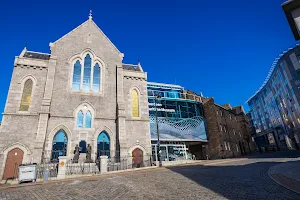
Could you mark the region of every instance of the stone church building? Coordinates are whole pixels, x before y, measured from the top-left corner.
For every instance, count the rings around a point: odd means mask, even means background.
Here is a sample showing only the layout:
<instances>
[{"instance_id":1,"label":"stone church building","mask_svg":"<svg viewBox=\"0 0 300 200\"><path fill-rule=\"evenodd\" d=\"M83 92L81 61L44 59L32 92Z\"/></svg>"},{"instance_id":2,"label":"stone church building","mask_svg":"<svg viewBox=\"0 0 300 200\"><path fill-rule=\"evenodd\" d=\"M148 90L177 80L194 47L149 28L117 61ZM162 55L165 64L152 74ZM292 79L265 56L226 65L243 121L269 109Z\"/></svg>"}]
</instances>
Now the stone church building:
<instances>
[{"instance_id":1,"label":"stone church building","mask_svg":"<svg viewBox=\"0 0 300 200\"><path fill-rule=\"evenodd\" d=\"M140 65L123 64L122 61L124 56L93 21L91 15L88 20L50 45L51 54L29 51L25 48L20 55L15 57L14 67L0 130L0 177L4 179L10 178L14 172L16 163L37 163L55 161L61 156L67 156L73 158L75 146L79 145L81 153L85 153L87 144L91 146L91 154L93 161L102 154L111 157L138 157L144 157L151 154L151 148L147 92L147 74Z\"/></svg>"}]
</instances>

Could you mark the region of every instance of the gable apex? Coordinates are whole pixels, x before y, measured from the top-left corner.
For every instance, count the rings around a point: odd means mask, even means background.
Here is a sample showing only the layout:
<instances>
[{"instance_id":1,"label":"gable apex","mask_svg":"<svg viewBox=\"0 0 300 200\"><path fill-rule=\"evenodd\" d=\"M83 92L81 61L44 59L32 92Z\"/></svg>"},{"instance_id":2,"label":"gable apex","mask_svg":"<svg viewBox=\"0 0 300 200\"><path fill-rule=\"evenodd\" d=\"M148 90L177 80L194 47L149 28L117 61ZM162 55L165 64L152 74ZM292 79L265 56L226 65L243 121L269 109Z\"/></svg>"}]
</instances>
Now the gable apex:
<instances>
[{"instance_id":1,"label":"gable apex","mask_svg":"<svg viewBox=\"0 0 300 200\"><path fill-rule=\"evenodd\" d=\"M123 57L124 57L124 54L120 52L117 48L105 34L93 20L91 17L90 18L75 28L71 31L66 34L54 42L52 43L51 41L50 46L54 45L61 40L66 37L73 32L77 30L83 26L88 23L90 23L96 27L99 31L111 44L119 54Z\"/></svg>"}]
</instances>

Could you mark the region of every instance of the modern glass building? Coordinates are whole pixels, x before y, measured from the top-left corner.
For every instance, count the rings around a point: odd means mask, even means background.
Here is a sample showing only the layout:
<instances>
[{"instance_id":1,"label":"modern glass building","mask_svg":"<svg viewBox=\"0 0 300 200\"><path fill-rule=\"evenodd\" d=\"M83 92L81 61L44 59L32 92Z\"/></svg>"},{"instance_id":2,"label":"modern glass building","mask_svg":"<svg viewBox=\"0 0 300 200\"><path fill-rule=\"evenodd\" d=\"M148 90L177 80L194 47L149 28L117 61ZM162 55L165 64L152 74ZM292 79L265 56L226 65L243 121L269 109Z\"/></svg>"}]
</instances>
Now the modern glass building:
<instances>
[{"instance_id":1,"label":"modern glass building","mask_svg":"<svg viewBox=\"0 0 300 200\"><path fill-rule=\"evenodd\" d=\"M158 158L156 156L158 152L157 146L158 142L157 128L158 129L160 140L160 148L162 161L169 161L191 159L201 159L205 158L205 153L203 150L207 141L207 136L203 114L201 97L191 94L186 93L183 87L177 85L156 83L148 82L147 86L148 92L149 111L150 121L150 127L152 146L152 153L154 156L154 160Z\"/></svg>"},{"instance_id":2,"label":"modern glass building","mask_svg":"<svg viewBox=\"0 0 300 200\"><path fill-rule=\"evenodd\" d=\"M262 86L259 89L248 101L248 105L250 106L250 113L256 133L255 136L255 140L258 147L275 147L278 149L299 149L300 129L300 108L299 104L300 98L300 46L298 44L282 52L274 61L268 75Z\"/></svg>"}]
</instances>

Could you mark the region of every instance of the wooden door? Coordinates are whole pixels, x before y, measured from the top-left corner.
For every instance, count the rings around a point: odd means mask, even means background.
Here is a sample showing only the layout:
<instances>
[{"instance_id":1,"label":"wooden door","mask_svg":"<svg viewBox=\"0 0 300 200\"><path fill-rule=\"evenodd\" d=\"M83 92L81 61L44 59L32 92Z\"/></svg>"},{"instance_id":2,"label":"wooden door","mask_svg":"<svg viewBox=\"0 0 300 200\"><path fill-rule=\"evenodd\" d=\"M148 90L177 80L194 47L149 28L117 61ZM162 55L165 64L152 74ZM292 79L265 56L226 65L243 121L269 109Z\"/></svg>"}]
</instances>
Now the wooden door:
<instances>
[{"instance_id":1,"label":"wooden door","mask_svg":"<svg viewBox=\"0 0 300 200\"><path fill-rule=\"evenodd\" d=\"M137 148L132 152L133 161L132 164L133 169L134 168L144 167L143 166L143 151L141 149Z\"/></svg>"},{"instance_id":2,"label":"wooden door","mask_svg":"<svg viewBox=\"0 0 300 200\"><path fill-rule=\"evenodd\" d=\"M8 152L7 156L6 163L3 176L3 179L10 179L17 178L18 174L18 168L21 163L22 165L23 155L23 151L17 148L16 148Z\"/></svg>"}]
</instances>

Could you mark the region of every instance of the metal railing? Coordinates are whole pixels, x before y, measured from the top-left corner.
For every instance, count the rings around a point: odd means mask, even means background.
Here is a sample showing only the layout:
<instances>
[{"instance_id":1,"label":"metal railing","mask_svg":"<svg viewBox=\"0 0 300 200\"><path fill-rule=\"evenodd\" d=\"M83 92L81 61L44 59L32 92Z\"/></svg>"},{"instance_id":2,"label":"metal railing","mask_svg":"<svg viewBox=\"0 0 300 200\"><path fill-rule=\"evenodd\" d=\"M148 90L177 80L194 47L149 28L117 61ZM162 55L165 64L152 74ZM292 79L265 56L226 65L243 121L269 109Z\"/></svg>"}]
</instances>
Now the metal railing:
<instances>
[{"instance_id":1,"label":"metal railing","mask_svg":"<svg viewBox=\"0 0 300 200\"><path fill-rule=\"evenodd\" d=\"M131 169L136 168L148 167L153 165L152 160L152 156L150 155L151 156L133 157L117 157L109 158L108 161L108 171L115 171Z\"/></svg>"},{"instance_id":2,"label":"metal railing","mask_svg":"<svg viewBox=\"0 0 300 200\"><path fill-rule=\"evenodd\" d=\"M71 160L66 163L66 175L72 175L89 174L96 174L100 173L99 168L99 167L98 163L92 162L94 163L73 163L72 160Z\"/></svg>"},{"instance_id":3,"label":"metal railing","mask_svg":"<svg viewBox=\"0 0 300 200\"><path fill-rule=\"evenodd\" d=\"M156 96L160 96L162 98L177 99L194 100L192 101L202 102L202 97L199 97L201 96L190 93L184 93L174 92L162 91L148 90L148 97L152 97L154 98Z\"/></svg>"},{"instance_id":4,"label":"metal railing","mask_svg":"<svg viewBox=\"0 0 300 200\"><path fill-rule=\"evenodd\" d=\"M44 178L44 173L47 173L47 177L52 178L57 177L58 171L58 163L47 162L47 163L38 164L37 167L37 178L39 179Z\"/></svg>"}]
</instances>

